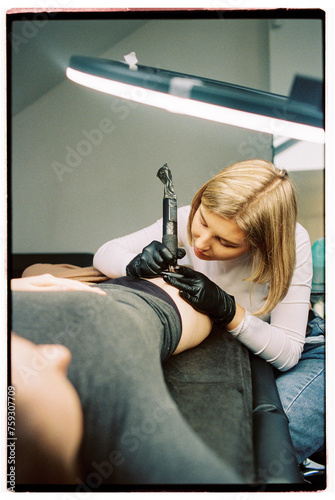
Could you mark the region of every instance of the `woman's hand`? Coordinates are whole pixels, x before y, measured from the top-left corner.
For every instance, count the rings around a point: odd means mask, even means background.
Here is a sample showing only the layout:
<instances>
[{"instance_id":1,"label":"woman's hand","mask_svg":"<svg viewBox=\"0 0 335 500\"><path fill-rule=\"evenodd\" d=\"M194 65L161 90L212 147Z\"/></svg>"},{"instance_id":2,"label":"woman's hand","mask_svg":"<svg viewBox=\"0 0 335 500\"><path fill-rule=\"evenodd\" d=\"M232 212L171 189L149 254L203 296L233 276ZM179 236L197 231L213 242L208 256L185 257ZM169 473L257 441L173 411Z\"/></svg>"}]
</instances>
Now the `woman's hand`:
<instances>
[{"instance_id":1,"label":"woman's hand","mask_svg":"<svg viewBox=\"0 0 335 500\"><path fill-rule=\"evenodd\" d=\"M153 241L147 246L126 266L126 274L129 276L149 278L160 276L161 272L174 262L174 257L170 250L163 244L157 241ZM186 252L183 248L178 248L178 260L185 256Z\"/></svg>"},{"instance_id":2,"label":"woman's hand","mask_svg":"<svg viewBox=\"0 0 335 500\"><path fill-rule=\"evenodd\" d=\"M162 277L166 282L180 290L179 295L197 310L206 314L222 324L226 325L231 322L235 315L236 311L236 305L234 297L230 296L223 290L203 274L187 267L178 267L177 273L162 272Z\"/></svg>"},{"instance_id":3,"label":"woman's hand","mask_svg":"<svg viewBox=\"0 0 335 500\"><path fill-rule=\"evenodd\" d=\"M96 293L102 295L107 295L104 291L96 287L92 287L84 283L74 280L62 278L58 278L49 274L42 274L44 275L13 279L11 281L11 290L14 291L83 291Z\"/></svg>"}]
</instances>

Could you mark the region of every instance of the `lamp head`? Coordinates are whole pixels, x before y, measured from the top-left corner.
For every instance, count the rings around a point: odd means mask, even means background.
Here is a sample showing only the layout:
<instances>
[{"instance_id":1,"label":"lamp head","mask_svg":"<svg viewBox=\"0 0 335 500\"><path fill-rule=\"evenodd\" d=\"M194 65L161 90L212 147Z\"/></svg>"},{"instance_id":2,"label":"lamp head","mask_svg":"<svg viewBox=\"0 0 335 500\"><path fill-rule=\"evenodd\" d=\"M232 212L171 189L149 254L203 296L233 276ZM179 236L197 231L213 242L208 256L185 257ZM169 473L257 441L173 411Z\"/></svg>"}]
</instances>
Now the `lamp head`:
<instances>
[{"instance_id":1,"label":"lamp head","mask_svg":"<svg viewBox=\"0 0 335 500\"><path fill-rule=\"evenodd\" d=\"M81 56L72 56L67 71L68 78L87 87L119 97L173 112L270 134L311 142L324 143L324 115L323 106L315 105L316 101L320 102L318 95L323 88L323 82L310 82L310 78L300 76L298 88L295 84L292 95L288 97L209 79L135 64L136 70L132 69L128 63ZM312 88L313 100L310 99L311 93Z\"/></svg>"}]
</instances>

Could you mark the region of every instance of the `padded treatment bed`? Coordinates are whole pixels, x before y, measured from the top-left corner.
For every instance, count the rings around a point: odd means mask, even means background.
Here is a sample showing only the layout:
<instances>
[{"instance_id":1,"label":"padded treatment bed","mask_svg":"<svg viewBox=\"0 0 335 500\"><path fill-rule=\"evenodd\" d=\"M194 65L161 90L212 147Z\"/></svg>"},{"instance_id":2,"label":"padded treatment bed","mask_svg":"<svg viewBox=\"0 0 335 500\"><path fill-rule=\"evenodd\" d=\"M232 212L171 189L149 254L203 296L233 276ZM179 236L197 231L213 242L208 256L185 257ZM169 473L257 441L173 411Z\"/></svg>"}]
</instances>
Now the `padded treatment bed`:
<instances>
[{"instance_id":1,"label":"padded treatment bed","mask_svg":"<svg viewBox=\"0 0 335 500\"><path fill-rule=\"evenodd\" d=\"M223 330L216 327L205 341L195 348L169 358L163 367L166 384L180 411L190 426L206 444L228 463L231 467L245 478L245 484L238 490L253 491L286 491L311 489L305 482L297 464L288 429L288 422L280 402L271 365L250 353L247 348ZM88 253L78 254L13 254L8 277L13 278L21 277L27 267L47 263L49 267L31 268L35 270L44 269L51 274L54 265L67 263L74 279L80 279L83 274L79 268L86 268L91 276L88 281L98 282L101 277L97 276L92 265L93 255ZM230 491L232 487L223 485L219 489L216 484L215 491ZM203 485L199 485L198 491L203 491ZM210 486L206 486L206 491L211 490ZM197 489L192 485L192 492Z\"/></svg>"}]
</instances>

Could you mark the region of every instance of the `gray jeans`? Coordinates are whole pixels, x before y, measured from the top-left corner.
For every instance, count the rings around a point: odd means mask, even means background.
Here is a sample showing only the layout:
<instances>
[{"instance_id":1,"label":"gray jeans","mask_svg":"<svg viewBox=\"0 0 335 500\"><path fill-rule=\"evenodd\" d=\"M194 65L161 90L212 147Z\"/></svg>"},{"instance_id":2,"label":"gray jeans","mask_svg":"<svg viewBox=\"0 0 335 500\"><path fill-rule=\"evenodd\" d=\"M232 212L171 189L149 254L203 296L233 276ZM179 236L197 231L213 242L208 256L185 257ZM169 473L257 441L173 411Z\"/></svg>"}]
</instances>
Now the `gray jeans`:
<instances>
[{"instance_id":1,"label":"gray jeans","mask_svg":"<svg viewBox=\"0 0 335 500\"><path fill-rule=\"evenodd\" d=\"M180 413L165 384L161 361L162 349L173 349L180 336L180 324L177 314L169 304L141 292L134 292L115 286L106 287L107 297L85 292L14 292L12 302L12 329L18 334L36 343L59 343L68 347L73 355L68 375L79 395L84 412L84 436L82 446L82 456L85 469L84 478L78 478L78 490L95 491L103 484L223 484L240 483L244 480L206 446L190 427Z\"/></svg>"}]
</instances>

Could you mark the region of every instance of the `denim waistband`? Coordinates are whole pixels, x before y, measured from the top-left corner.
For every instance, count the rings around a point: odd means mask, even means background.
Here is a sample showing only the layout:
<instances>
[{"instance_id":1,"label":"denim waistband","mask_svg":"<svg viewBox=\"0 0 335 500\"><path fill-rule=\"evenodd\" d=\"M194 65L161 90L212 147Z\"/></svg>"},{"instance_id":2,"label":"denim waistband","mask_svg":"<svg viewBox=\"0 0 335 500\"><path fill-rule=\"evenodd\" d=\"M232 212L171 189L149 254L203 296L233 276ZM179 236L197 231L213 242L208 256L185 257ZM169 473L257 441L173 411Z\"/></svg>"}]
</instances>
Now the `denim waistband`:
<instances>
[{"instance_id":1,"label":"denim waistband","mask_svg":"<svg viewBox=\"0 0 335 500\"><path fill-rule=\"evenodd\" d=\"M324 341L325 333L325 320L315 311L312 308L309 312L309 314L306 335L306 343L318 341Z\"/></svg>"}]
</instances>

